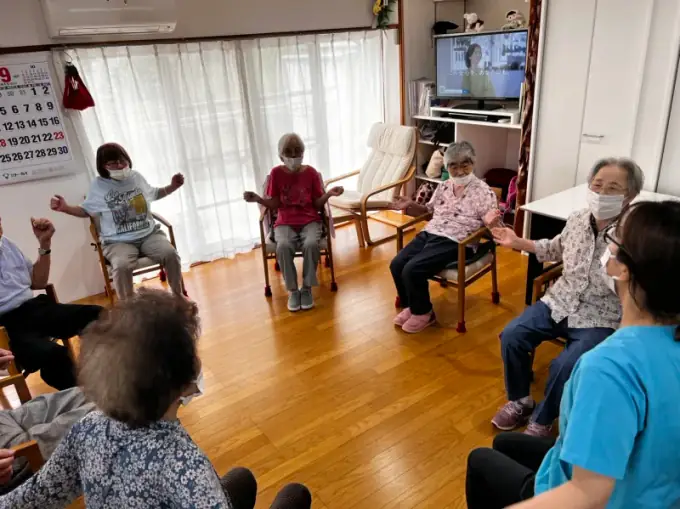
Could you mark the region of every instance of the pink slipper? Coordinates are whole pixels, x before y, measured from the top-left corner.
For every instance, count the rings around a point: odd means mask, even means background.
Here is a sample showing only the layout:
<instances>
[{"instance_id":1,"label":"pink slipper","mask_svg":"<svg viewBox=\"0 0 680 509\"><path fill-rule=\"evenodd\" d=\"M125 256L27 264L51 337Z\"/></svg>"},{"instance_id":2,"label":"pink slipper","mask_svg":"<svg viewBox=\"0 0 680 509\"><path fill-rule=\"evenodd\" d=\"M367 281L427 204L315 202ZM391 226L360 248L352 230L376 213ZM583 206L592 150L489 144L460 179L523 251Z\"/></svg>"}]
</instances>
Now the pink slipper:
<instances>
[{"instance_id":1,"label":"pink slipper","mask_svg":"<svg viewBox=\"0 0 680 509\"><path fill-rule=\"evenodd\" d=\"M394 318L393 322L395 326L402 327L412 316L412 314L409 308L405 308Z\"/></svg>"},{"instance_id":2,"label":"pink slipper","mask_svg":"<svg viewBox=\"0 0 680 509\"><path fill-rule=\"evenodd\" d=\"M420 332L429 326L435 323L436 319L434 312L431 312L425 315L412 315L404 324L402 328L405 332L413 334Z\"/></svg>"}]
</instances>

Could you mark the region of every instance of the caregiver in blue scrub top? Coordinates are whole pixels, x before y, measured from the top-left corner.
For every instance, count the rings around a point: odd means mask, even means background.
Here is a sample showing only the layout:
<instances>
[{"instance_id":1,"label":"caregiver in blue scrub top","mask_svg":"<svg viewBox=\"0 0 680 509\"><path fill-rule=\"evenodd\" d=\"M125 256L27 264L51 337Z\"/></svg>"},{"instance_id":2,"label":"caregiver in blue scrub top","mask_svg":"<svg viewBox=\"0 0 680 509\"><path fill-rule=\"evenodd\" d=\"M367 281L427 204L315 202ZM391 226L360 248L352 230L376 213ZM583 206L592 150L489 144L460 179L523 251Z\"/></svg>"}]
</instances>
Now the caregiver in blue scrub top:
<instances>
[{"instance_id":1,"label":"caregiver in blue scrub top","mask_svg":"<svg viewBox=\"0 0 680 509\"><path fill-rule=\"evenodd\" d=\"M552 447L543 440L512 433L497 436L493 449L477 449L468 458L467 495L469 509L503 507L518 502L513 508L570 508L632 508L680 508L680 202L639 202L626 211L617 228L607 233L609 244L601 263L622 303L622 320L619 330L579 360L565 389L560 412L560 436ZM545 455L539 467L536 461L542 448Z\"/></svg>"}]
</instances>

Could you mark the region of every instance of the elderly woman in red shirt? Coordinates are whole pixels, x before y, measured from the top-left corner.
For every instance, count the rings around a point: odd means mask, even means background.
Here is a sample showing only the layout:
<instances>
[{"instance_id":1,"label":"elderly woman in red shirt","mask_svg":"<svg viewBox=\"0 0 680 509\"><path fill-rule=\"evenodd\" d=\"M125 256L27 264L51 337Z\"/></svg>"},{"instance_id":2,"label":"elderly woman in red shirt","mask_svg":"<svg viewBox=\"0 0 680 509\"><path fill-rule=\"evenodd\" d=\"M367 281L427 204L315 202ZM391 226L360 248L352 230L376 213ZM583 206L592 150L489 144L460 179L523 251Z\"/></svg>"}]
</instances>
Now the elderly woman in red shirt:
<instances>
[{"instance_id":1,"label":"elderly woman in red shirt","mask_svg":"<svg viewBox=\"0 0 680 509\"><path fill-rule=\"evenodd\" d=\"M448 264L457 259L458 243L483 226L498 222L499 214L496 195L486 183L475 176L473 172L476 159L475 150L468 141L449 145L444 157L445 166L452 178L439 185L427 205L420 205L405 197L398 197L391 206L412 216L433 213L432 221L392 260L390 267L403 309L393 321L407 333L418 333L436 321L429 295L429 278L443 270Z\"/></svg>"}]
</instances>

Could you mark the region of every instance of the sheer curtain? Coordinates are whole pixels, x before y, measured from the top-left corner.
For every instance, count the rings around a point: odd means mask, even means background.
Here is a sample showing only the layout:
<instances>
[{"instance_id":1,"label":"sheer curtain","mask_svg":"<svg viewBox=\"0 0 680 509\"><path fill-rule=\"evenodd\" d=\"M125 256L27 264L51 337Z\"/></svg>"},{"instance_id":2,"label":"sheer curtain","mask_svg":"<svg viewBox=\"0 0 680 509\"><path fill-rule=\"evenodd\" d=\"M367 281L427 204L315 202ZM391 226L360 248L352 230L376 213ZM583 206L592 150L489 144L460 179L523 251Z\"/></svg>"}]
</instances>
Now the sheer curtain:
<instances>
[{"instance_id":1,"label":"sheer curtain","mask_svg":"<svg viewBox=\"0 0 680 509\"><path fill-rule=\"evenodd\" d=\"M307 144L306 160L328 178L360 167L367 155L366 140L370 125L385 118L387 88L399 85L385 82L386 66L394 66L397 53L387 35L379 31L360 32L216 42L105 47L73 50L72 56L98 106L83 113L77 129L91 166L95 148L106 141L117 141L129 150L135 167L153 185L167 185L175 172L184 172L187 181L181 191L153 205L154 210L168 218L175 227L179 250L185 263L211 260L251 249L259 237L257 208L242 202L243 190L258 190L272 166L278 163L277 141L284 132L299 132Z\"/></svg>"}]
</instances>

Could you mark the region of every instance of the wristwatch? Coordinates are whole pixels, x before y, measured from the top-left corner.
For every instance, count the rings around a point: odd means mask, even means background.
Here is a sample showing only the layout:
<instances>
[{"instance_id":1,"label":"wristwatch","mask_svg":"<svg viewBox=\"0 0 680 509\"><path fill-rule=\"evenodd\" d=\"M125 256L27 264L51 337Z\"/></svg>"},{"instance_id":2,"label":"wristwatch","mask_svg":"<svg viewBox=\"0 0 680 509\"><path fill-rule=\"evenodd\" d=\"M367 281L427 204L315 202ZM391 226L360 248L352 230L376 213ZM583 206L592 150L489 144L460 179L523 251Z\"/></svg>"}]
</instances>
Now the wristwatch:
<instances>
[{"instance_id":1,"label":"wristwatch","mask_svg":"<svg viewBox=\"0 0 680 509\"><path fill-rule=\"evenodd\" d=\"M51 254L51 249L47 249L39 248L38 252L40 256L45 256Z\"/></svg>"}]
</instances>

